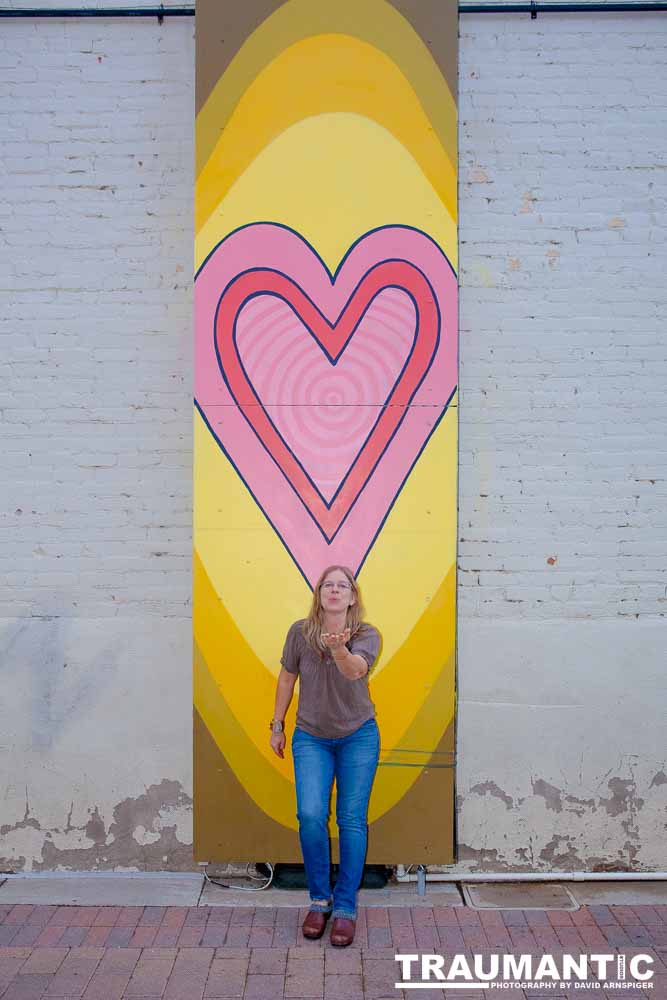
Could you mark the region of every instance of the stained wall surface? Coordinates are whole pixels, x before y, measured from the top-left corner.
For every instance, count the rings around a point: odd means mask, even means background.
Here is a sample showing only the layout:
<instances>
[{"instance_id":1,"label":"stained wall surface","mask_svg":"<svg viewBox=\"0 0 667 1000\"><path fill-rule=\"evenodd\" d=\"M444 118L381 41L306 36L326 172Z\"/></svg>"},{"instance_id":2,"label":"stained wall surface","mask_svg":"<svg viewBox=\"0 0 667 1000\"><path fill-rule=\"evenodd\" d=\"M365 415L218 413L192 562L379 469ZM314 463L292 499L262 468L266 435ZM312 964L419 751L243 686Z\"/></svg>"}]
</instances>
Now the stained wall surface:
<instances>
[{"instance_id":1,"label":"stained wall surface","mask_svg":"<svg viewBox=\"0 0 667 1000\"><path fill-rule=\"evenodd\" d=\"M663 680L667 591L665 342L661 332L667 297L663 277L667 183L666 18L662 15L461 16L459 53L460 315L457 796L459 867L497 869L665 868L664 811L667 794ZM4 21L0 40L2 157L0 418L3 471L0 561L0 665L1 869L192 868L191 638L191 476L194 25L186 19L164 21Z\"/></svg>"}]
</instances>

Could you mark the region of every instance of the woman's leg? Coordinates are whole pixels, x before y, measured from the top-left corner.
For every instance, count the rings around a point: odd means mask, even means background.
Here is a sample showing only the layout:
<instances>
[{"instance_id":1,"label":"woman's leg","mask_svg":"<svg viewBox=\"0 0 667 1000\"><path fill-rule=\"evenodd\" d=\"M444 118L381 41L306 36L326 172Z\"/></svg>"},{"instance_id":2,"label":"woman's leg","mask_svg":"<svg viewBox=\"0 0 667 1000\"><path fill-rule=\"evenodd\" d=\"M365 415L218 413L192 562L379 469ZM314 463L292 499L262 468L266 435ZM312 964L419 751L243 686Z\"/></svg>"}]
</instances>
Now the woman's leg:
<instances>
[{"instance_id":1,"label":"woman's leg","mask_svg":"<svg viewBox=\"0 0 667 1000\"><path fill-rule=\"evenodd\" d=\"M334 756L330 741L313 736L300 729L295 729L292 742L297 802L297 817L299 821L299 836L311 901L311 910L331 912L330 858L329 839L327 825L334 770Z\"/></svg>"},{"instance_id":2,"label":"woman's leg","mask_svg":"<svg viewBox=\"0 0 667 1000\"><path fill-rule=\"evenodd\" d=\"M337 790L337 821L339 829L340 858L339 871L333 894L333 916L356 918L356 895L362 878L367 846L367 816L368 804L379 756L380 739L376 722L373 718L349 736L339 740L336 749L335 773Z\"/></svg>"}]
</instances>

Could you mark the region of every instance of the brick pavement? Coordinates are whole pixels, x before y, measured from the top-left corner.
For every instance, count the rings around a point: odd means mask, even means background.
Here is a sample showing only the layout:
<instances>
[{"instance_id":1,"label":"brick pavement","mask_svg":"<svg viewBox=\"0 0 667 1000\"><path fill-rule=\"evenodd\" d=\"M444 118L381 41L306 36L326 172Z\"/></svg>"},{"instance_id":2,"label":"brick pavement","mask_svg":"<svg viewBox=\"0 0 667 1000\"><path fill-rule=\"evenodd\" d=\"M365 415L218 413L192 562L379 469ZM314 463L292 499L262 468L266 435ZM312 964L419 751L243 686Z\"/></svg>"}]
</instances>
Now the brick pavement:
<instances>
[{"instance_id":1,"label":"brick pavement","mask_svg":"<svg viewBox=\"0 0 667 1000\"><path fill-rule=\"evenodd\" d=\"M394 958L395 951L429 952L443 955L504 952L543 954L617 952L626 954L649 953L654 959L654 989L594 990L597 998L642 997L667 1000L667 906L586 906L575 912L521 910L478 911L463 907L412 907L366 908L360 912L355 944L347 949L332 949L326 938L310 943L300 936L299 927L305 911L297 908L211 907L92 907L18 904L0 906L0 999L5 1000L140 1000L205 1000L219 998L251 1000L380 1000L420 995L394 988L400 969ZM425 995L430 998L490 997L495 991L432 989ZM560 988L542 994L521 990L508 991L512 997L547 997L583 996L582 990L563 992Z\"/></svg>"}]
</instances>

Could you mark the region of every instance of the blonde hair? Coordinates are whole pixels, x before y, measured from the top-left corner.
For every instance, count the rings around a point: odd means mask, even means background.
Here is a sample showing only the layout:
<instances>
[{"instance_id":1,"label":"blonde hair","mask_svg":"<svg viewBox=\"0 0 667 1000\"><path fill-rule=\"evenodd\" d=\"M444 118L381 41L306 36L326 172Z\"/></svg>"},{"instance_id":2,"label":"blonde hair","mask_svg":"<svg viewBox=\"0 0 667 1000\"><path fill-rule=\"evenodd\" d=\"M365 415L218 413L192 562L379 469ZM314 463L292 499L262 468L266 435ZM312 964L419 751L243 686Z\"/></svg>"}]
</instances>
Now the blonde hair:
<instances>
[{"instance_id":1,"label":"blonde hair","mask_svg":"<svg viewBox=\"0 0 667 1000\"><path fill-rule=\"evenodd\" d=\"M363 618L365 613L360 590L352 572L348 567L340 565L330 565L321 574L313 590L313 598L310 611L302 626L302 633L308 645L323 657L328 648L321 639L321 634L323 627L323 611L321 601L321 586L328 574L335 570L343 572L351 586L351 592L356 598L355 603L347 608L345 628L350 627L350 638L358 633L364 626Z\"/></svg>"}]
</instances>

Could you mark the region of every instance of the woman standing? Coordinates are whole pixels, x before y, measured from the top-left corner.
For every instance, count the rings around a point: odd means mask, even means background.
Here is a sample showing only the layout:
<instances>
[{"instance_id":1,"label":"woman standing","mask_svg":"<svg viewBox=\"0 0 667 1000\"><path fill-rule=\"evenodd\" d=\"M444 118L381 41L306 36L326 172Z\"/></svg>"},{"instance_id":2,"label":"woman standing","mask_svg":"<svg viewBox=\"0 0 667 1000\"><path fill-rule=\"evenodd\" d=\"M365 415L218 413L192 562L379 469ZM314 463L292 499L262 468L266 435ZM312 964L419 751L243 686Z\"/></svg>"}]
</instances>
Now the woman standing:
<instances>
[{"instance_id":1,"label":"woman standing","mask_svg":"<svg viewBox=\"0 0 667 1000\"><path fill-rule=\"evenodd\" d=\"M306 938L321 938L329 916L333 916L331 944L343 947L352 943L355 931L357 891L361 882L367 846L367 808L379 756L379 735L374 706L369 697L367 676L377 657L381 639L376 629L363 621L364 611L358 587L351 571L345 566L330 566L323 572L314 589L309 618L295 622L288 631L281 660L271 731L271 747L281 759L285 746L284 719L293 694L296 678L300 676L300 691L295 731L292 739L299 833L311 902L302 930ZM332 894L330 880L330 856L327 824L334 777L336 781L340 858L338 877Z\"/></svg>"}]
</instances>

